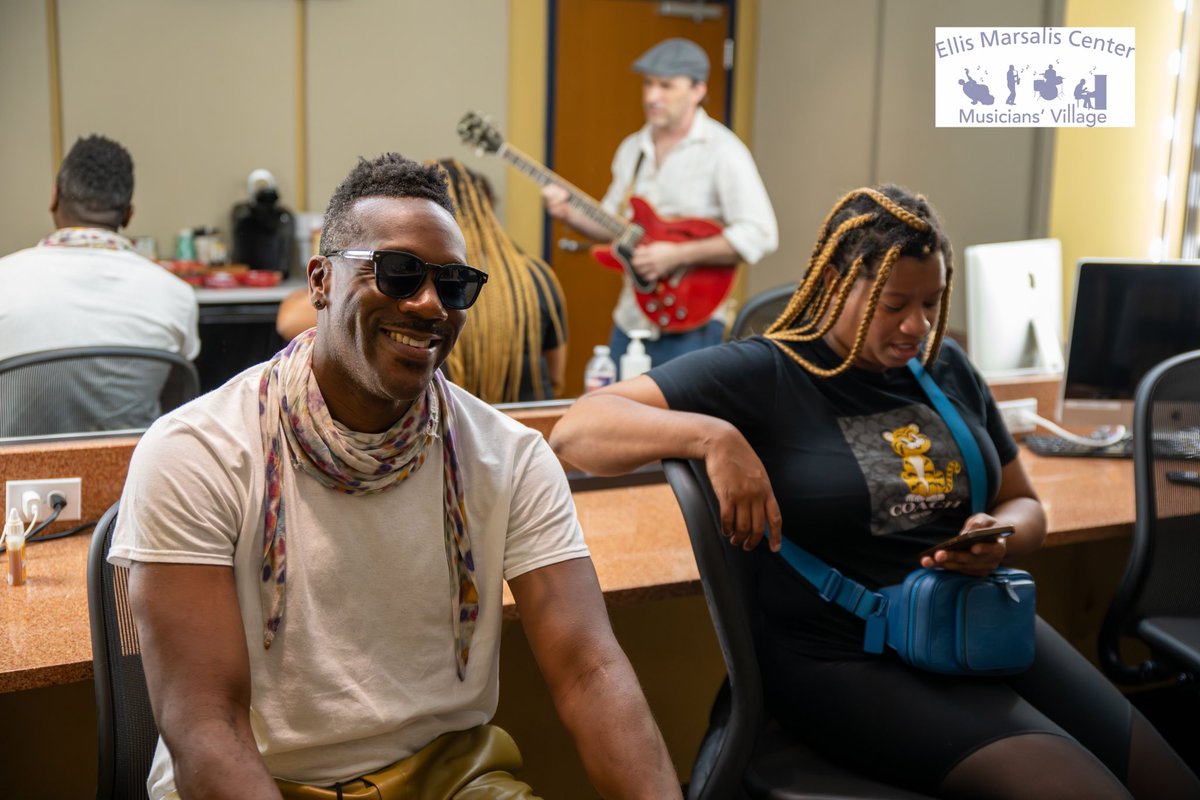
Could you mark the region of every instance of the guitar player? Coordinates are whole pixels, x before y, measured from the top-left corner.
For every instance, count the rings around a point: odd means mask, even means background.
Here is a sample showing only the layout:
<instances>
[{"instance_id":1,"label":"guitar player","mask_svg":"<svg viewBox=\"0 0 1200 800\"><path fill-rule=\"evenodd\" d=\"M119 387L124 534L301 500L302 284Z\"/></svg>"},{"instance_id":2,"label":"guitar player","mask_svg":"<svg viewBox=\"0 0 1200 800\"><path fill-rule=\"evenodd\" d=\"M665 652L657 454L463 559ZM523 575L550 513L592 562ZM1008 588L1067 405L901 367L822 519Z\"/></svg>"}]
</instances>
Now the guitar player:
<instances>
[{"instance_id":1,"label":"guitar player","mask_svg":"<svg viewBox=\"0 0 1200 800\"><path fill-rule=\"evenodd\" d=\"M689 39L671 38L657 44L637 59L631 68L643 76L642 100L647 122L642 128L623 139L612 161L612 181L601 203L608 211L627 216L630 195L644 198L664 217L695 217L711 219L724 227L719 235L679 242L651 241L637 245L631 264L642 279L662 280L683 267L702 264L735 266L740 260L752 265L778 248L778 230L774 212L751 153L732 131L708 116L701 106L707 91L709 60L703 49ZM629 330L647 329L652 335L646 349L655 365L687 352L721 342L724 328L723 307L703 325L680 333L665 333L637 304L628 276L614 312L610 346L615 356L625 352ZM612 234L568 203L570 192L555 183L541 190L549 214L588 236L607 241Z\"/></svg>"}]
</instances>

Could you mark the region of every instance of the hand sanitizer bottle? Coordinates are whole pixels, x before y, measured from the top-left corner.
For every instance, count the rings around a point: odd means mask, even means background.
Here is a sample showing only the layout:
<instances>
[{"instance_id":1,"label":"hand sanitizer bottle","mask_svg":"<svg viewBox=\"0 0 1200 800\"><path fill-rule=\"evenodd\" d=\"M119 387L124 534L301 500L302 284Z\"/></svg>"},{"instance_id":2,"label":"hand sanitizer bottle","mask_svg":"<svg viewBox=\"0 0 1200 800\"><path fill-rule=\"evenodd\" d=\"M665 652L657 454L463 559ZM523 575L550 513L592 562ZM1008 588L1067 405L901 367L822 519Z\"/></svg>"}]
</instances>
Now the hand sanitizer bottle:
<instances>
[{"instance_id":1,"label":"hand sanitizer bottle","mask_svg":"<svg viewBox=\"0 0 1200 800\"><path fill-rule=\"evenodd\" d=\"M649 337L650 332L645 330L633 330L628 333L630 340L625 353L620 357L620 380L626 380L646 372L651 368L651 357L646 353L643 340Z\"/></svg>"}]
</instances>

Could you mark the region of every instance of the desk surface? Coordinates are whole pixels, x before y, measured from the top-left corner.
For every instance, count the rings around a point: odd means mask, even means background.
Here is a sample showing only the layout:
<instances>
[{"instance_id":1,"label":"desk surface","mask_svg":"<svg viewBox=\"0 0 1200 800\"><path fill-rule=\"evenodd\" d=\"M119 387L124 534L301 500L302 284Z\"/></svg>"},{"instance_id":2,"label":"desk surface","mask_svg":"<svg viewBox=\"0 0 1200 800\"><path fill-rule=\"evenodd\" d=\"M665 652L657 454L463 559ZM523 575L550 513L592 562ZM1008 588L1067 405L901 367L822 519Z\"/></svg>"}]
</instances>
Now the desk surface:
<instances>
[{"instance_id":1,"label":"desk surface","mask_svg":"<svg viewBox=\"0 0 1200 800\"><path fill-rule=\"evenodd\" d=\"M220 289L197 287L195 293L199 305L243 304L262 303L278 303L293 291L306 286L306 281L301 278L290 278L273 287L246 287L242 286Z\"/></svg>"},{"instance_id":2,"label":"desk surface","mask_svg":"<svg viewBox=\"0 0 1200 800\"><path fill-rule=\"evenodd\" d=\"M0 692L23 690L91 679L92 672L86 589L86 559L90 536L79 536L29 546L27 584L21 587L0 586ZM607 602L619 604L698 593L699 580L682 518L669 486L662 483L575 492L574 500ZM1043 458L1023 450L1021 456L1046 507L1049 521L1048 547L1129 535L1134 517L1132 462L1122 459ZM505 587L505 618L515 618L515 608Z\"/></svg>"}]
</instances>

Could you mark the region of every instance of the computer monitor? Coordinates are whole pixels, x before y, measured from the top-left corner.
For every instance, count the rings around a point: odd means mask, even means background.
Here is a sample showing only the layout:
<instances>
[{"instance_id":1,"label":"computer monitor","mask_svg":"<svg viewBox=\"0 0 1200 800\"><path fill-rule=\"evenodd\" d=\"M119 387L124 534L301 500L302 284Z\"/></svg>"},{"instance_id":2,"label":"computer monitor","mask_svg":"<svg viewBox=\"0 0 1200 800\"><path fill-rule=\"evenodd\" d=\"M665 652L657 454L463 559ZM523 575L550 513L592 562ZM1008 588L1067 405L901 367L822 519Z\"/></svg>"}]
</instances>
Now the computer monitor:
<instances>
[{"instance_id":1,"label":"computer monitor","mask_svg":"<svg viewBox=\"0 0 1200 800\"><path fill-rule=\"evenodd\" d=\"M1062 387L1058 418L1066 425L1131 425L1134 394L1142 377L1154 366L1172 355L1200 348L1200 261L1157 262L1123 259L1081 259L1078 265L1068 343L1067 361Z\"/></svg>"},{"instance_id":2,"label":"computer monitor","mask_svg":"<svg viewBox=\"0 0 1200 800\"><path fill-rule=\"evenodd\" d=\"M964 249L967 302L967 347L972 361L985 377L992 378L1044 373L1061 373L1063 366L1061 341L1062 321L1062 262L1060 242L1056 238L970 245Z\"/></svg>"}]
</instances>

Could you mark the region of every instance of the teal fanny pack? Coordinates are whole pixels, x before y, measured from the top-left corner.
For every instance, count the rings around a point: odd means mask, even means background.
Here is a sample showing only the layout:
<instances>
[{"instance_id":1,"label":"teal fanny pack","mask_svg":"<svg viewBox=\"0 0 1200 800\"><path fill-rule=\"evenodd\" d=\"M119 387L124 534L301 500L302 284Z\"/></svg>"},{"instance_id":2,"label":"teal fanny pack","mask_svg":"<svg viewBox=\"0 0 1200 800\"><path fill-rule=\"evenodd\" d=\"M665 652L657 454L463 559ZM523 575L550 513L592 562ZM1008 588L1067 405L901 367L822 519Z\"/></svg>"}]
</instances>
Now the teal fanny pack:
<instances>
[{"instance_id":1,"label":"teal fanny pack","mask_svg":"<svg viewBox=\"0 0 1200 800\"><path fill-rule=\"evenodd\" d=\"M909 573L901 583L884 587L878 593L847 577L785 538L780 553L791 567L816 588L821 599L841 606L866 622L863 646L865 652L882 653L885 645L893 649L905 663L924 670L949 675L1003 675L1021 673L1033 663L1036 610L1036 588L1031 575L1024 570L1001 567L983 579L948 570L919 568Z\"/></svg>"},{"instance_id":2,"label":"teal fanny pack","mask_svg":"<svg viewBox=\"0 0 1200 800\"><path fill-rule=\"evenodd\" d=\"M911 572L902 583L883 588L881 593L886 600L887 629L886 642L908 664L932 672L963 675L1002 675L1022 672L1031 665L1034 654L1036 588L1030 573L1002 567L983 579L945 570L922 568Z\"/></svg>"}]
</instances>

